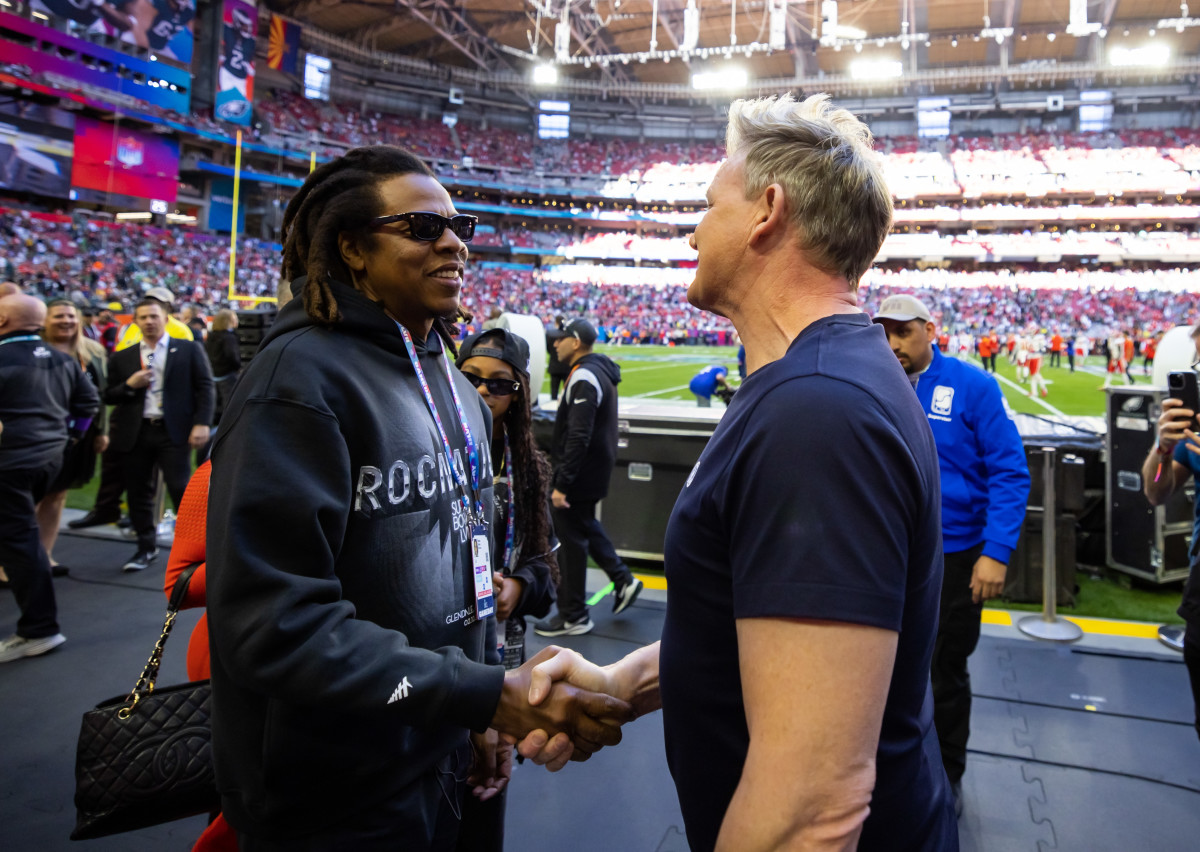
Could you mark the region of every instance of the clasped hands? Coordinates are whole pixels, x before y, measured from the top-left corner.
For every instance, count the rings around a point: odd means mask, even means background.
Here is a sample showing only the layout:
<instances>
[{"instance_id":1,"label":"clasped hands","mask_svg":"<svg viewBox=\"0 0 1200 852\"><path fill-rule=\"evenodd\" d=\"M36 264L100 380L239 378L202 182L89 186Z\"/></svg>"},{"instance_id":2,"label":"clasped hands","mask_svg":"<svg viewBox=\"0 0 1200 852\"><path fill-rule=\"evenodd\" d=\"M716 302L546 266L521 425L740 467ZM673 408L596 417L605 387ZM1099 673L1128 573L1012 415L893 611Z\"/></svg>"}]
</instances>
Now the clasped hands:
<instances>
[{"instance_id":1,"label":"clasped hands","mask_svg":"<svg viewBox=\"0 0 1200 852\"><path fill-rule=\"evenodd\" d=\"M485 801L503 790L511 771L513 745L525 757L556 772L570 760L583 761L604 746L617 745L621 740L621 726L639 716L631 702L632 696L627 689L621 698L622 684L613 670L600 668L573 651L550 645L517 669L506 672L499 704L488 732L471 736L477 758L469 780L475 795Z\"/></svg>"}]
</instances>

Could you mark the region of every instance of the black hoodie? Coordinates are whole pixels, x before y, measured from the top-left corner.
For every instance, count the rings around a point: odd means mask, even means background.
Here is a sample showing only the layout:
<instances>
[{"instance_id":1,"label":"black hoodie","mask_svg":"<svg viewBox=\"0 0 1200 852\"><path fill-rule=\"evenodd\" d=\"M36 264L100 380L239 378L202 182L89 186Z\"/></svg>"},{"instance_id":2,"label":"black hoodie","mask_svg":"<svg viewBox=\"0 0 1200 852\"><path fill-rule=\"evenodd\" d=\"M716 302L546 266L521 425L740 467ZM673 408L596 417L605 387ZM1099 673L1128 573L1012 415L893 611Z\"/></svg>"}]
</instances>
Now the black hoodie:
<instances>
[{"instance_id":1,"label":"black hoodie","mask_svg":"<svg viewBox=\"0 0 1200 852\"><path fill-rule=\"evenodd\" d=\"M620 381L620 367L603 354L590 353L580 358L572 367L562 401L558 407L552 441L553 488L564 493L569 501L599 501L607 495L612 471L616 461L618 434L618 398L616 386Z\"/></svg>"},{"instance_id":2,"label":"black hoodie","mask_svg":"<svg viewBox=\"0 0 1200 852\"><path fill-rule=\"evenodd\" d=\"M434 424L396 325L379 306L348 286L333 284L343 320L329 328L310 321L299 298L286 305L229 401L214 449L207 536L207 593L212 664L214 760L224 813L236 829L263 838L284 839L350 820L354 814L397 795L466 740L468 729L486 730L499 700L504 669L484 662L485 648L494 649L494 618L475 620L470 530ZM455 466L470 476L464 440L447 383L442 342L433 331L415 346L455 456ZM453 367L451 372L478 447L483 506L492 507L491 416L476 391Z\"/></svg>"}]
</instances>

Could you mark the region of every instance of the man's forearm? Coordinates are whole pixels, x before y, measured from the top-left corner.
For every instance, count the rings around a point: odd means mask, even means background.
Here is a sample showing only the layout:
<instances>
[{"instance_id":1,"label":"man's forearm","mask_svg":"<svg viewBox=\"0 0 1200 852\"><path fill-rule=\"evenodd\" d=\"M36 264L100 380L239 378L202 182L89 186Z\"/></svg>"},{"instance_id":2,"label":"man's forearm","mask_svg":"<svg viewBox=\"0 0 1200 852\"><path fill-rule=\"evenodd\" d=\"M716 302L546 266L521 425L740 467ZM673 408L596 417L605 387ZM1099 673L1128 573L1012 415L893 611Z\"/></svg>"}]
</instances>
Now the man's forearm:
<instances>
[{"instance_id":1,"label":"man's forearm","mask_svg":"<svg viewBox=\"0 0 1200 852\"><path fill-rule=\"evenodd\" d=\"M618 697L630 703L638 716L661 709L661 699L659 687L659 658L660 642L656 642L631 653L621 660L607 667L613 679L614 691Z\"/></svg>"},{"instance_id":2,"label":"man's forearm","mask_svg":"<svg viewBox=\"0 0 1200 852\"><path fill-rule=\"evenodd\" d=\"M777 852L781 850L818 850L832 852L855 850L867 815L875 780L874 762L860 767L822 767L819 760L799 771L807 771L810 779L799 790L778 783L776 774L782 768L768 760L758 767L750 758L723 820L715 852ZM823 768L833 773L823 781L817 780Z\"/></svg>"},{"instance_id":3,"label":"man's forearm","mask_svg":"<svg viewBox=\"0 0 1200 852\"><path fill-rule=\"evenodd\" d=\"M1173 459L1170 454L1165 455L1158 453L1157 445L1149 453L1142 467L1143 491L1149 502L1156 506L1165 502L1175 489L1175 475Z\"/></svg>"}]
</instances>

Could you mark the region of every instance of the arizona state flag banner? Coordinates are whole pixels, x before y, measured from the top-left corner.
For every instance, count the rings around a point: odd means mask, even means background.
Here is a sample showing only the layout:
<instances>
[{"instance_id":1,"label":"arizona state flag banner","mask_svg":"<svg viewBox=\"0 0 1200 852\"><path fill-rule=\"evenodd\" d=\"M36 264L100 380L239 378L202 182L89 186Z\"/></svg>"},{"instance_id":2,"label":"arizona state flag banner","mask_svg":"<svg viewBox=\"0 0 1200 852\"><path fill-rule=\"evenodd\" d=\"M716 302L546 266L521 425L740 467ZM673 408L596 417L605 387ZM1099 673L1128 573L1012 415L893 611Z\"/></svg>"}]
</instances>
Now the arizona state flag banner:
<instances>
[{"instance_id":1,"label":"arizona state flag banner","mask_svg":"<svg viewBox=\"0 0 1200 852\"><path fill-rule=\"evenodd\" d=\"M268 48L268 66L272 69L295 75L302 27L298 24L290 22L277 15L272 15Z\"/></svg>"}]
</instances>

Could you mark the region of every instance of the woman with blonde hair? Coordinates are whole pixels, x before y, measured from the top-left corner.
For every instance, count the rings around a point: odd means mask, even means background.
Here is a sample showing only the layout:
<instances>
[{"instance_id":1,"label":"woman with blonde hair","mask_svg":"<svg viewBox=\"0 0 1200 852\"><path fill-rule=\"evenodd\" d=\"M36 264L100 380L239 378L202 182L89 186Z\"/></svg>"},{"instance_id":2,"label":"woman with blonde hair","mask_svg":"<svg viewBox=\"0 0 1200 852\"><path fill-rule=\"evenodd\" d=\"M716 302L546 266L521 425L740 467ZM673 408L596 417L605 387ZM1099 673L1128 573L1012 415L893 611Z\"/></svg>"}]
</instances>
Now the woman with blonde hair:
<instances>
[{"instance_id":1,"label":"woman with blonde hair","mask_svg":"<svg viewBox=\"0 0 1200 852\"><path fill-rule=\"evenodd\" d=\"M53 553L68 490L82 486L91 480L94 474L97 455L105 451L109 442L107 408L101 404L100 410L85 434L76 442L68 443L58 477L35 509L43 546L50 559L53 575L63 577L69 570L55 561ZM100 393L104 391L107 373L107 353L103 345L83 335L80 310L66 298L49 301L43 338L50 346L74 357Z\"/></svg>"}]
</instances>

